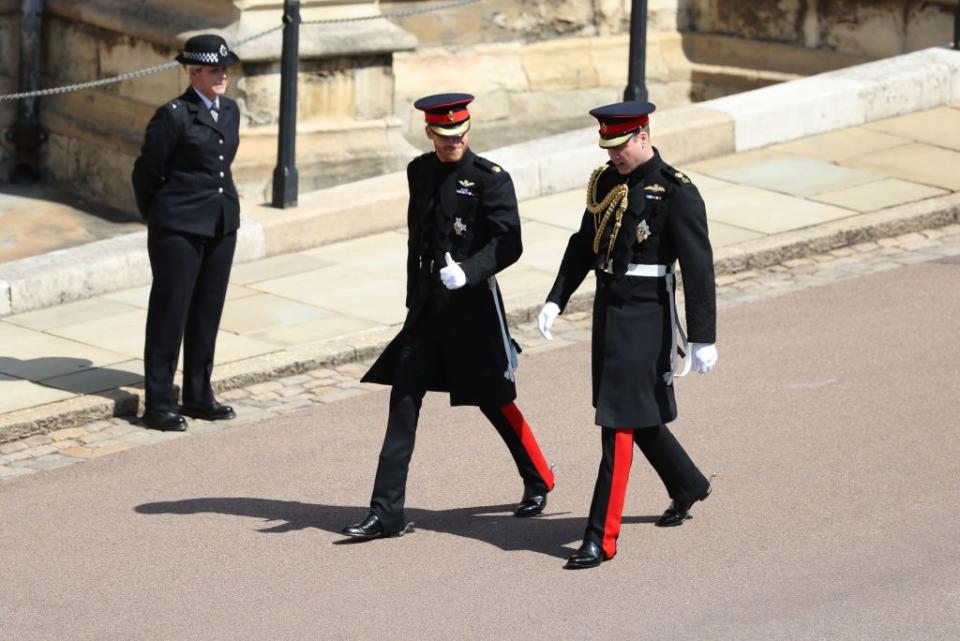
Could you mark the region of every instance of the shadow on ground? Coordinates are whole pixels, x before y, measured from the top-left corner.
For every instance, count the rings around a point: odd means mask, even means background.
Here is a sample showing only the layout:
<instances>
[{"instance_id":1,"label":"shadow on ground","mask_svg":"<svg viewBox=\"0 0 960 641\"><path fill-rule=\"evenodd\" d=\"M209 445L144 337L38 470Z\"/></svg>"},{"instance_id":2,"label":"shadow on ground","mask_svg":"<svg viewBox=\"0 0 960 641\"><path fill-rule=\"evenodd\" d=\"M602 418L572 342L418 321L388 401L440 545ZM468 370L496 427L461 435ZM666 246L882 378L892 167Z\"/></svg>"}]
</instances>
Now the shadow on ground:
<instances>
[{"instance_id":1,"label":"shadow on ground","mask_svg":"<svg viewBox=\"0 0 960 641\"><path fill-rule=\"evenodd\" d=\"M143 376L133 372L105 367L91 367L92 363L89 359L65 357L44 357L32 359L19 359L14 357L0 356L0 373L12 377L16 380L27 380L42 386L75 394L95 395L123 403L131 402L137 399L136 395L118 390L119 387L139 385L143 383ZM0 394L2 394L4 380L0 378Z\"/></svg>"},{"instance_id":2,"label":"shadow on ground","mask_svg":"<svg viewBox=\"0 0 960 641\"><path fill-rule=\"evenodd\" d=\"M585 524L584 517L560 517L562 513L527 519L516 519L512 516L513 504L466 507L448 510L431 510L416 508L406 508L405 513L407 520L415 522L416 528L468 538L483 542L505 551L530 551L558 558L567 558L579 545ZM173 514L184 515L210 513L252 517L277 524L259 531L266 533L281 533L308 528L314 528L338 534L344 526L360 521L367 512L366 508L350 506L337 506L265 499L220 497L150 503L137 506L134 510L141 514ZM626 517L622 520L624 524L654 523L658 516Z\"/></svg>"}]
</instances>

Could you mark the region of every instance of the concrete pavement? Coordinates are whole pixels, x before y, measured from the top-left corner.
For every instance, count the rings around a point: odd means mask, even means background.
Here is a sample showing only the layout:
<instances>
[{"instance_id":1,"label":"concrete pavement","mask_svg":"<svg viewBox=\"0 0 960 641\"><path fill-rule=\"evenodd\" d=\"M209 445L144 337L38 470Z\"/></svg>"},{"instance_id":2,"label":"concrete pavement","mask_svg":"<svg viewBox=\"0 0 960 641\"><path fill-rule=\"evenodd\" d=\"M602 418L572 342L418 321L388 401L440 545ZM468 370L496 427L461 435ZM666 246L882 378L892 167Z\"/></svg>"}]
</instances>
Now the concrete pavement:
<instances>
[{"instance_id":1,"label":"concrete pavement","mask_svg":"<svg viewBox=\"0 0 960 641\"><path fill-rule=\"evenodd\" d=\"M681 166L704 194L720 275L822 251L851 242L960 220L960 103ZM395 229L302 251L236 264L218 341L216 379L221 391L375 353L392 335L403 318L405 230ZM135 414L142 395L142 344L149 287L140 286L30 312L0 317L0 441L61 429L116 415ZM519 321L537 309L551 285L569 234L578 226L583 207L583 188L522 201L525 254L500 277L509 312Z\"/></svg>"},{"instance_id":2,"label":"concrete pavement","mask_svg":"<svg viewBox=\"0 0 960 641\"><path fill-rule=\"evenodd\" d=\"M589 403L589 345L576 323L557 329L566 346L523 356L519 402L560 476L545 517L521 522L508 515L521 487L506 452L475 410L450 408L439 394L427 397L410 479L407 513L419 529L402 539L339 546L338 528L364 513L382 434L388 392L378 391L209 434L194 435L3 483L0 495L4 526L0 544L0 623L5 637L16 639L383 639L725 639L953 640L960 629L960 566L955 547L960 440L952 400L960 395L958 379L945 364L960 358L958 343L939 339L956 329L960 298L951 295L959 268L955 231L897 241L846 250L827 259L777 267L722 282L718 370L678 382L680 416L674 430L705 472L718 472L714 494L683 527L664 531L650 525L667 503L659 482L639 455L629 485L618 558L593 571L565 572L560 567L581 536L600 449Z\"/></svg>"}]
</instances>

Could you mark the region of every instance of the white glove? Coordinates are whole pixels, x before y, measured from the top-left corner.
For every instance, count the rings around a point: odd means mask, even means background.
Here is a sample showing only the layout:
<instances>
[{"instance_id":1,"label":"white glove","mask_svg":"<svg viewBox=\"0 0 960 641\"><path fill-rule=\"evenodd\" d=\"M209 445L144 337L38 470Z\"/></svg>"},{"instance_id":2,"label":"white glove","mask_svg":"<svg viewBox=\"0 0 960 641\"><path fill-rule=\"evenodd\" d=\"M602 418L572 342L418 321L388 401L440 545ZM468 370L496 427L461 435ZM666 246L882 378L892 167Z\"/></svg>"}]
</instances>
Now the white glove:
<instances>
[{"instance_id":1,"label":"white glove","mask_svg":"<svg viewBox=\"0 0 960 641\"><path fill-rule=\"evenodd\" d=\"M440 270L440 278L444 286L450 290L455 290L464 286L468 280L462 268L452 258L450 253L446 251L445 256L446 266Z\"/></svg>"},{"instance_id":2,"label":"white glove","mask_svg":"<svg viewBox=\"0 0 960 641\"><path fill-rule=\"evenodd\" d=\"M714 344L691 343L692 365L692 369L700 373L705 373L709 371L716 365L718 358L717 350Z\"/></svg>"},{"instance_id":3,"label":"white glove","mask_svg":"<svg viewBox=\"0 0 960 641\"><path fill-rule=\"evenodd\" d=\"M554 321L561 311L559 307L556 303L550 302L546 302L542 308L537 319L539 331L544 338L550 342L553 338L550 329Z\"/></svg>"}]
</instances>

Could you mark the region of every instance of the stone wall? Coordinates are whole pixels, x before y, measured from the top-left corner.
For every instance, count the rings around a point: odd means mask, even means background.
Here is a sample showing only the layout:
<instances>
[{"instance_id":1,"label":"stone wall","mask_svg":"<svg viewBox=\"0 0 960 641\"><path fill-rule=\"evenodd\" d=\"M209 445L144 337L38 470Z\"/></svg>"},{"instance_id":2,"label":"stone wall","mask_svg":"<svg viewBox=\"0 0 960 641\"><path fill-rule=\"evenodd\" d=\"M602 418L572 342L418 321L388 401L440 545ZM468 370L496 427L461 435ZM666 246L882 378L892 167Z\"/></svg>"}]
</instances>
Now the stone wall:
<instances>
[{"instance_id":1,"label":"stone wall","mask_svg":"<svg viewBox=\"0 0 960 641\"><path fill-rule=\"evenodd\" d=\"M735 36L740 38L779 42L813 49L826 48L840 52L876 58L888 57L933 46L944 46L952 41L953 19L957 6L956 0L781 0L775 2L746 2L742 0L685 0L689 5L689 24L691 31Z\"/></svg>"}]
</instances>

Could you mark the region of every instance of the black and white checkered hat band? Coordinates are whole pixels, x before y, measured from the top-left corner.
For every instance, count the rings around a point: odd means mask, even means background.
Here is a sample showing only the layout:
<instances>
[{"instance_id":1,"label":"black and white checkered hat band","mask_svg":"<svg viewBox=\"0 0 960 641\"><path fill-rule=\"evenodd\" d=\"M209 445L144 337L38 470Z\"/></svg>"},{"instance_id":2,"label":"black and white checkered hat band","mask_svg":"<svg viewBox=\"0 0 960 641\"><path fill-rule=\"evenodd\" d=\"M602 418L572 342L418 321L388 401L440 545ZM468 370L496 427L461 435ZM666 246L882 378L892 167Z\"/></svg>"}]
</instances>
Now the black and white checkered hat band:
<instances>
[{"instance_id":1,"label":"black and white checkered hat band","mask_svg":"<svg viewBox=\"0 0 960 641\"><path fill-rule=\"evenodd\" d=\"M184 58L208 64L216 64L220 62L220 58L217 53L183 51L183 56Z\"/></svg>"}]
</instances>

